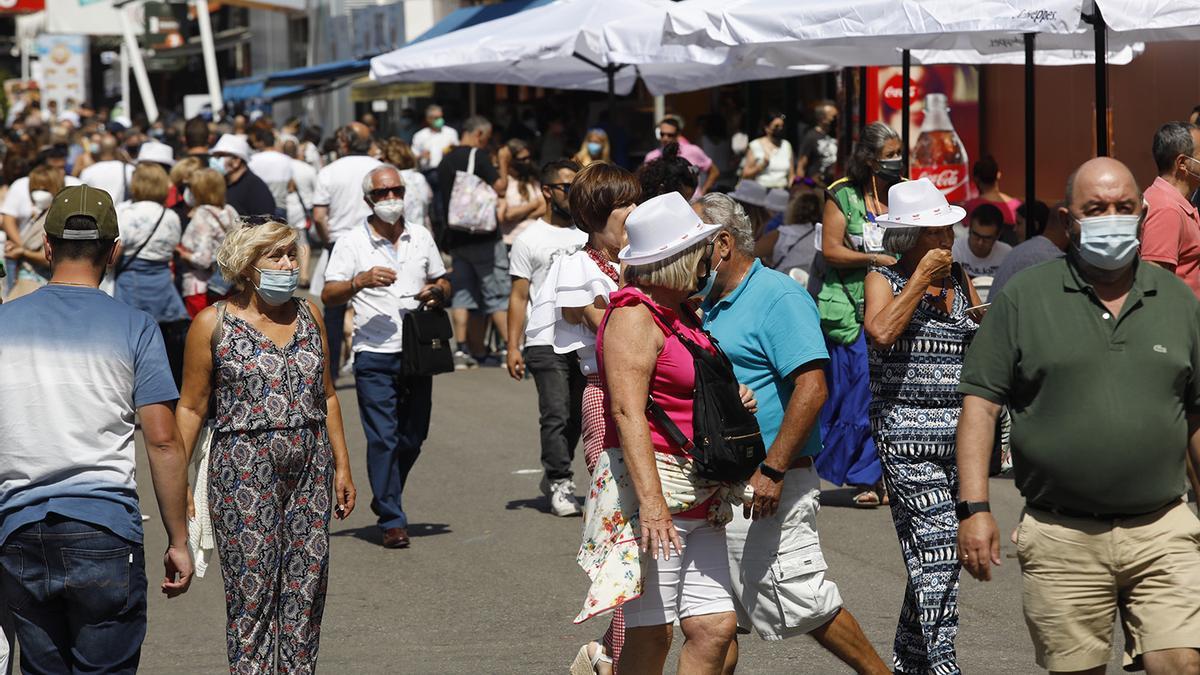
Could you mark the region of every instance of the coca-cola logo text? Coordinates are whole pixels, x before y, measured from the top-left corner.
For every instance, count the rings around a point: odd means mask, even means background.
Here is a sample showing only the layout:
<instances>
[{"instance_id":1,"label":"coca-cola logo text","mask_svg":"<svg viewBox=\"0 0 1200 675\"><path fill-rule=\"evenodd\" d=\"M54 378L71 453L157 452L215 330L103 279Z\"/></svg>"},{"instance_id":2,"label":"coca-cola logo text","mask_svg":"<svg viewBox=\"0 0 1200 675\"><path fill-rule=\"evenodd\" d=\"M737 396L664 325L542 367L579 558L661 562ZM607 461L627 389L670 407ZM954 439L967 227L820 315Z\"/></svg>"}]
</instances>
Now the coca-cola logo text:
<instances>
[{"instance_id":1,"label":"coca-cola logo text","mask_svg":"<svg viewBox=\"0 0 1200 675\"><path fill-rule=\"evenodd\" d=\"M924 178L929 180L944 194L948 201L953 202L965 201L967 194L968 173L967 166L963 165L940 165L921 167L916 165L912 170L912 176L914 180Z\"/></svg>"},{"instance_id":2,"label":"coca-cola logo text","mask_svg":"<svg viewBox=\"0 0 1200 675\"><path fill-rule=\"evenodd\" d=\"M947 167L936 173L924 173L920 177L927 178L936 186L940 189L955 188L959 183L963 171L958 169Z\"/></svg>"},{"instance_id":3,"label":"coca-cola logo text","mask_svg":"<svg viewBox=\"0 0 1200 675\"><path fill-rule=\"evenodd\" d=\"M903 104L903 79L901 75L893 75L884 86L882 93L885 104L892 109L899 110ZM909 86L910 102L920 101L923 95L921 84L918 80L911 80Z\"/></svg>"}]
</instances>

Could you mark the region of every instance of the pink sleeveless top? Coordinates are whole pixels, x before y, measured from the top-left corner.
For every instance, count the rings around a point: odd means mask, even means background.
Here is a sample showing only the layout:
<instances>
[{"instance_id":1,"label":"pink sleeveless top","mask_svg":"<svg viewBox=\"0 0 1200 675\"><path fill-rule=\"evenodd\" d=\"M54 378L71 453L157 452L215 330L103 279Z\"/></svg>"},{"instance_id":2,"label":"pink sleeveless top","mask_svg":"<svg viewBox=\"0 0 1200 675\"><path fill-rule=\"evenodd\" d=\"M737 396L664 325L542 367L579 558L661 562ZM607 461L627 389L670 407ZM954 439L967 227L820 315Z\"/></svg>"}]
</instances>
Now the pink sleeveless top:
<instances>
[{"instance_id":1,"label":"pink sleeveless top","mask_svg":"<svg viewBox=\"0 0 1200 675\"><path fill-rule=\"evenodd\" d=\"M646 304L671 322L668 328L652 310L651 315L664 334L664 346L658 357L649 393L688 438L693 436L692 416L695 373L693 357L671 329L711 352L716 352L706 335L699 329L681 320L675 310L658 305L638 288L627 286L611 294L607 311L597 333L598 368L603 382L604 374L603 348L605 328L612 309ZM686 455L658 426L652 416L648 415L651 439L656 452L677 455ZM620 447L616 426L606 400L604 448Z\"/></svg>"}]
</instances>

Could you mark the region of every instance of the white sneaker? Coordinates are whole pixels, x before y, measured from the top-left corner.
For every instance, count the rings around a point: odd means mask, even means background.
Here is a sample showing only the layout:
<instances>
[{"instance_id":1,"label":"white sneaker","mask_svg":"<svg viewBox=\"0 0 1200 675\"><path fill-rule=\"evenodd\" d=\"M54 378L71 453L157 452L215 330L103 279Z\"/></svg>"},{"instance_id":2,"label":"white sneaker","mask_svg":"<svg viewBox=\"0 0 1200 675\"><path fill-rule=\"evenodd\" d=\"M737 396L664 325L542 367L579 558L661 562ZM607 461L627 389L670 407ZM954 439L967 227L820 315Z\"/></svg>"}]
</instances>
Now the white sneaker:
<instances>
[{"instance_id":1,"label":"white sneaker","mask_svg":"<svg viewBox=\"0 0 1200 675\"><path fill-rule=\"evenodd\" d=\"M561 479L551 483L549 497L551 512L555 515L561 517L568 517L582 514L582 509L576 496L573 482L568 479Z\"/></svg>"}]
</instances>

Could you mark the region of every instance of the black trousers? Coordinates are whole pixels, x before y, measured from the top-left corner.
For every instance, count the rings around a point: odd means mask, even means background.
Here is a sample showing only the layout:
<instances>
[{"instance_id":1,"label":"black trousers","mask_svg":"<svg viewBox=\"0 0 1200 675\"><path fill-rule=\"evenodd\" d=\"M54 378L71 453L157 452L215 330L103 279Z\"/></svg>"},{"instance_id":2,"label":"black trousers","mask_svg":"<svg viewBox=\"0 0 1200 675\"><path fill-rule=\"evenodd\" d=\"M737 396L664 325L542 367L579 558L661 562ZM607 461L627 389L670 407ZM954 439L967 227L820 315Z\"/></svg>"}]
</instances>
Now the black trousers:
<instances>
[{"instance_id":1,"label":"black trousers","mask_svg":"<svg viewBox=\"0 0 1200 675\"><path fill-rule=\"evenodd\" d=\"M573 478L572 465L576 447L581 436L582 418L582 395L587 381L580 370L578 357L575 353L557 354L551 346L532 346L523 350L527 370L533 377L538 393L541 459L546 476L550 481Z\"/></svg>"}]
</instances>

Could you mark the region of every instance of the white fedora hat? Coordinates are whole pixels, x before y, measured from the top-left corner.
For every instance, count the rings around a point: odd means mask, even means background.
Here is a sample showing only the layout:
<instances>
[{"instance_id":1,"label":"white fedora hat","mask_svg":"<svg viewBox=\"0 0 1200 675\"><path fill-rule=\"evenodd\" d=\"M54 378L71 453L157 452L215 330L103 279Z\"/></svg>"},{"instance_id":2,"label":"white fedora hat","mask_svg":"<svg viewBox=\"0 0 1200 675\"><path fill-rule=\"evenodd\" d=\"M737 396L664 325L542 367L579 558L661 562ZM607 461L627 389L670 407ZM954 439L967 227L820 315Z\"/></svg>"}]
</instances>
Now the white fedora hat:
<instances>
[{"instance_id":1,"label":"white fedora hat","mask_svg":"<svg viewBox=\"0 0 1200 675\"><path fill-rule=\"evenodd\" d=\"M136 160L137 163L150 162L161 164L171 167L175 164L174 154L171 147L163 143L155 141L147 141L141 145Z\"/></svg>"},{"instance_id":2,"label":"white fedora hat","mask_svg":"<svg viewBox=\"0 0 1200 675\"><path fill-rule=\"evenodd\" d=\"M888 191L888 213L876 216L876 223L886 227L937 227L953 225L962 221L967 214L963 208L949 204L941 191L926 177L916 180L903 182L893 185Z\"/></svg>"},{"instance_id":3,"label":"white fedora hat","mask_svg":"<svg viewBox=\"0 0 1200 675\"><path fill-rule=\"evenodd\" d=\"M636 207L626 220L626 230L629 244L620 251L619 258L624 263L638 265L661 261L685 249L721 229L721 225L704 223L686 200L677 192L671 192L651 199Z\"/></svg>"},{"instance_id":4,"label":"white fedora hat","mask_svg":"<svg viewBox=\"0 0 1200 675\"><path fill-rule=\"evenodd\" d=\"M223 134L218 140L216 144L210 149L210 154L227 154L239 157L244 161L248 161L250 154L249 144L244 136L231 134Z\"/></svg>"},{"instance_id":5,"label":"white fedora hat","mask_svg":"<svg viewBox=\"0 0 1200 675\"><path fill-rule=\"evenodd\" d=\"M740 179L737 184L734 191L728 194L728 196L738 201L743 203L761 207L767 207L768 203L768 190L756 181L748 179Z\"/></svg>"}]
</instances>

